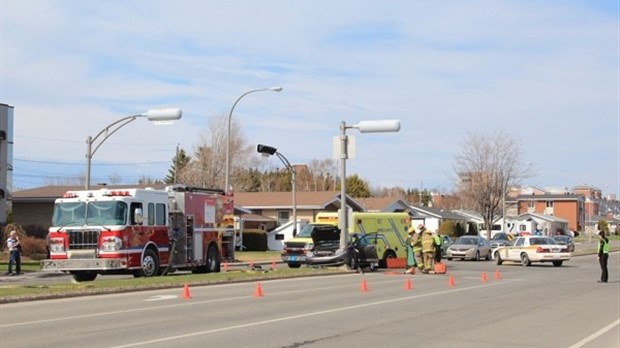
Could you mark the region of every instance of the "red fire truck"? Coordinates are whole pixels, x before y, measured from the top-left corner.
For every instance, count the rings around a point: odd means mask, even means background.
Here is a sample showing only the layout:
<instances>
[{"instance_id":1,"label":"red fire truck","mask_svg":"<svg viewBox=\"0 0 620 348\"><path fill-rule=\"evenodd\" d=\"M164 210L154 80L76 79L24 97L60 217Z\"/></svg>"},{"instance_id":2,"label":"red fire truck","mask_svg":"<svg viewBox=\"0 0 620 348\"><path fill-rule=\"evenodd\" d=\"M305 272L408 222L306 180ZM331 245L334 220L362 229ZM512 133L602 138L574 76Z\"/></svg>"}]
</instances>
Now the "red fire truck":
<instances>
[{"instance_id":1,"label":"red fire truck","mask_svg":"<svg viewBox=\"0 0 620 348\"><path fill-rule=\"evenodd\" d=\"M163 190L134 188L114 190L108 189L69 191L55 201L52 225L48 235L50 258L42 261L42 271L62 271L71 273L76 281L92 281L99 274L133 274L137 277L149 277L163 274L176 270L190 270L196 273L219 272L221 261L234 261L235 235L233 226L234 198L220 190L204 189L176 185L167 187Z\"/></svg>"}]
</instances>

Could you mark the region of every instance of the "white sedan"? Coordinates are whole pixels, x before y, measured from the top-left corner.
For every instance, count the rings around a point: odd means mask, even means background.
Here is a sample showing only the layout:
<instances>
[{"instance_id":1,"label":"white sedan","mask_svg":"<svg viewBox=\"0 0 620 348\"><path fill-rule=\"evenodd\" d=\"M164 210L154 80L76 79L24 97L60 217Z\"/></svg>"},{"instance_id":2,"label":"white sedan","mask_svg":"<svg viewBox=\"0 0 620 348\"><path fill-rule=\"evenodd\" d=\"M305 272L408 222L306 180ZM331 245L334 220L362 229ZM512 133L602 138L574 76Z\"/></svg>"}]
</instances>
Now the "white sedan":
<instances>
[{"instance_id":1,"label":"white sedan","mask_svg":"<svg viewBox=\"0 0 620 348\"><path fill-rule=\"evenodd\" d=\"M496 261L497 265L501 265L505 261L512 261L519 262L524 266L530 266L532 262L550 262L557 267L561 266L564 261L570 260L571 254L567 246L557 244L552 238L543 236L528 235L518 237L509 245L500 247L493 251L493 257Z\"/></svg>"}]
</instances>

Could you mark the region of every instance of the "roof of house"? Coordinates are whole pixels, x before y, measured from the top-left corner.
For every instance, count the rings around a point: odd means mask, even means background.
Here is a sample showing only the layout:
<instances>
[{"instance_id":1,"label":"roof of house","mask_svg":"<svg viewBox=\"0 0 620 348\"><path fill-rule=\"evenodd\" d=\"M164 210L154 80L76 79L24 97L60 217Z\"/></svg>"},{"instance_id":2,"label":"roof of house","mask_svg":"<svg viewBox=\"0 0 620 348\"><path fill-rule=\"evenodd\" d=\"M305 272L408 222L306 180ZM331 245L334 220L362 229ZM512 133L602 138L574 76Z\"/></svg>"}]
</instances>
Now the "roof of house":
<instances>
[{"instance_id":1,"label":"roof of house","mask_svg":"<svg viewBox=\"0 0 620 348\"><path fill-rule=\"evenodd\" d=\"M371 197L367 198L356 198L355 200L361 204L365 209L365 210L370 212L374 211L381 212L403 211L410 208L410 207L403 199L394 197Z\"/></svg>"},{"instance_id":2,"label":"roof of house","mask_svg":"<svg viewBox=\"0 0 620 348\"><path fill-rule=\"evenodd\" d=\"M564 200L568 200L572 201L579 200L583 200L585 195L579 194L572 194L545 194L523 195L518 195L515 199L519 201L534 201L553 200L557 201Z\"/></svg>"},{"instance_id":3,"label":"roof of house","mask_svg":"<svg viewBox=\"0 0 620 348\"><path fill-rule=\"evenodd\" d=\"M234 199L236 204L253 210L260 209L283 209L292 207L292 192L235 192ZM332 191L303 191L295 193L296 209L312 209L319 210L324 209L330 205L340 208L340 192ZM363 211L364 207L359 203L347 196L347 205L352 206L355 211Z\"/></svg>"},{"instance_id":4,"label":"roof of house","mask_svg":"<svg viewBox=\"0 0 620 348\"><path fill-rule=\"evenodd\" d=\"M72 186L67 185L63 186L46 186L22 190L12 192L12 198L14 201L25 202L54 202L55 199L63 196L67 191L84 190L84 186L80 185L79 186L73 185ZM98 186L94 185L90 188L94 190L106 188L107 189L117 189L140 188L147 188L162 189L168 185L162 184L152 184L148 185L116 185Z\"/></svg>"},{"instance_id":5,"label":"roof of house","mask_svg":"<svg viewBox=\"0 0 620 348\"><path fill-rule=\"evenodd\" d=\"M532 217L534 217L543 220L553 222L557 222L568 223L569 221L565 219L558 217L559 216L541 214L533 213L523 213L523 214L518 215L517 220L524 221Z\"/></svg>"}]
</instances>

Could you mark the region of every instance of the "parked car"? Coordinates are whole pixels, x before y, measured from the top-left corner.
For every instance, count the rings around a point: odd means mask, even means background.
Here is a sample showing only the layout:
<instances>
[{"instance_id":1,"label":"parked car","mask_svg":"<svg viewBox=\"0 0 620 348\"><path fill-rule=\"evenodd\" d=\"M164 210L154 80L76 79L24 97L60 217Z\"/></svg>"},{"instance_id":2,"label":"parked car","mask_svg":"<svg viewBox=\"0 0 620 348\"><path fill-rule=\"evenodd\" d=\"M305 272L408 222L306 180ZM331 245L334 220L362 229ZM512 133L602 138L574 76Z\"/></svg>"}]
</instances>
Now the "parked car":
<instances>
[{"instance_id":1,"label":"parked car","mask_svg":"<svg viewBox=\"0 0 620 348\"><path fill-rule=\"evenodd\" d=\"M554 266L558 267L562 265L564 261L570 260L571 256L568 246L558 244L555 240L550 237L542 236L528 235L517 237L510 245L501 247L496 250L494 255L497 265L502 265L503 262L510 261L520 262L523 266L530 266L532 262L551 262Z\"/></svg>"},{"instance_id":2,"label":"parked car","mask_svg":"<svg viewBox=\"0 0 620 348\"><path fill-rule=\"evenodd\" d=\"M573 240L571 236L565 235L557 235L552 237L558 244L563 245L567 245L570 252L574 252L575 248L575 245Z\"/></svg>"},{"instance_id":3,"label":"parked car","mask_svg":"<svg viewBox=\"0 0 620 348\"><path fill-rule=\"evenodd\" d=\"M459 258L463 260L468 259L477 261L483 259L490 260L491 256L491 248L489 243L485 238L478 236L461 236L450 246L448 247L446 256L447 260L451 260L454 258Z\"/></svg>"},{"instance_id":4,"label":"parked car","mask_svg":"<svg viewBox=\"0 0 620 348\"><path fill-rule=\"evenodd\" d=\"M452 245L454 241L453 242L452 238L446 235L440 235L440 236L442 239L442 243L441 247L442 251L442 258L445 258L447 254L447 249L448 249L450 245Z\"/></svg>"},{"instance_id":5,"label":"parked car","mask_svg":"<svg viewBox=\"0 0 620 348\"><path fill-rule=\"evenodd\" d=\"M498 233L493 236L490 241L491 248L496 248L500 246L504 246L510 244L510 241L515 238L511 235L506 233L501 232L503 233Z\"/></svg>"}]
</instances>

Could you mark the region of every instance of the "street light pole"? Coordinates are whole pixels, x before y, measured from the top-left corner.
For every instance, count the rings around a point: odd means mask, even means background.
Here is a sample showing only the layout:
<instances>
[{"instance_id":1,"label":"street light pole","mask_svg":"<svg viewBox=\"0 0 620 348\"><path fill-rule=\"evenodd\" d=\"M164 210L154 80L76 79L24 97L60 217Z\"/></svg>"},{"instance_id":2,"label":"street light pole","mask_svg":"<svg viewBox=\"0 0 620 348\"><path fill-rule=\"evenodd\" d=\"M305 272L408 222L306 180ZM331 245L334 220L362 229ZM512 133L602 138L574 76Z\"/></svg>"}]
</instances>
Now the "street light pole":
<instances>
[{"instance_id":1,"label":"street light pole","mask_svg":"<svg viewBox=\"0 0 620 348\"><path fill-rule=\"evenodd\" d=\"M169 108L167 109L151 109L142 114L128 116L120 119L112 123L103 129L94 137L88 136L86 140L87 147L86 156L86 169L85 188L86 190L90 189L91 162L94 155L101 145L112 135L121 128L139 118L145 117L150 121L157 123L167 123L168 121L179 120L182 116L182 111L178 108ZM93 149L93 145L103 134L103 137Z\"/></svg>"},{"instance_id":2,"label":"street light pole","mask_svg":"<svg viewBox=\"0 0 620 348\"><path fill-rule=\"evenodd\" d=\"M340 181L341 185L340 202L339 227L340 227L340 250L346 250L348 243L348 215L346 200L346 160L348 157L348 138L346 134L346 130L352 128L358 129L360 133L396 132L400 130L400 120L373 120L369 121L362 121L355 125L351 126L347 126L344 120L340 123Z\"/></svg>"},{"instance_id":3,"label":"street light pole","mask_svg":"<svg viewBox=\"0 0 620 348\"><path fill-rule=\"evenodd\" d=\"M279 86L274 87L266 88L251 90L246 92L239 96L236 100L232 106L228 116L227 132L226 147L225 175L225 181L224 190L227 194L231 190L229 186L230 166L231 159L230 157L231 127L232 115L235 107L242 98L251 93L259 92L264 91L272 91L279 92L283 90L283 88Z\"/></svg>"},{"instance_id":4,"label":"street light pole","mask_svg":"<svg viewBox=\"0 0 620 348\"><path fill-rule=\"evenodd\" d=\"M282 162L291 174L291 180L292 196L293 204L292 208L293 212L293 219L294 223L293 232L293 236L295 236L297 232L297 220L296 197L296 173L294 169L290 163L285 156L278 152L276 148L267 145L257 144L257 152L267 156L275 154Z\"/></svg>"}]
</instances>

